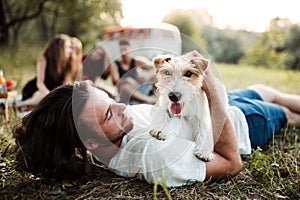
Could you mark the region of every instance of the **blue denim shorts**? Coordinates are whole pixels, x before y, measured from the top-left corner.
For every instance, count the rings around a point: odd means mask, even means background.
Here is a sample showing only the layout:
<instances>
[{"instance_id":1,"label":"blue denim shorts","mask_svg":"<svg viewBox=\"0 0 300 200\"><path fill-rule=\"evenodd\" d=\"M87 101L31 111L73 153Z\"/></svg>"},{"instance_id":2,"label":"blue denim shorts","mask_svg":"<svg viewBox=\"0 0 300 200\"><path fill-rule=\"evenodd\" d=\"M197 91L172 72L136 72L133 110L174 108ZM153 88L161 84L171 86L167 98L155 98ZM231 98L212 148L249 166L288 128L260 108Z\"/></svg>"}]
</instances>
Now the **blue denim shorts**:
<instances>
[{"instance_id":1,"label":"blue denim shorts","mask_svg":"<svg viewBox=\"0 0 300 200\"><path fill-rule=\"evenodd\" d=\"M239 89L233 90L228 92L229 104L238 107L244 114L246 118L249 129L249 135L251 143L252 148L256 148L258 146L263 146L269 142L273 137L273 135L279 132L281 128L285 126L287 122L287 118L286 114L282 108L278 105L273 103L264 102L259 94L253 90L249 89Z\"/></svg>"}]
</instances>

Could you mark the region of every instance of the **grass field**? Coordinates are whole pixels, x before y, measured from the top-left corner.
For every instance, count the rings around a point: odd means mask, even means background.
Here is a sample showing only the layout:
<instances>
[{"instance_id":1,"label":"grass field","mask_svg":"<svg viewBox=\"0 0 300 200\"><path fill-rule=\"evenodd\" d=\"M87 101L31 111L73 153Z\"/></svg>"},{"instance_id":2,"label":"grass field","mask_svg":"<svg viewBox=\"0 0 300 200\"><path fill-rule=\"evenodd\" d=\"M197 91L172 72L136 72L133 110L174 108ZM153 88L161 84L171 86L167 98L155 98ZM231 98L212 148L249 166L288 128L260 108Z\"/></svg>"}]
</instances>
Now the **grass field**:
<instances>
[{"instance_id":1,"label":"grass field","mask_svg":"<svg viewBox=\"0 0 300 200\"><path fill-rule=\"evenodd\" d=\"M260 67L256 67L244 65L231 65L217 64L215 67L220 76L227 88L227 89L231 89L249 86L252 84L263 83L267 85L271 86L284 92L286 92L300 95L300 86L299 82L300 78L300 71L282 70L276 69L268 69Z\"/></svg>"},{"instance_id":2,"label":"grass field","mask_svg":"<svg viewBox=\"0 0 300 200\"><path fill-rule=\"evenodd\" d=\"M46 180L25 172L16 171L14 164L14 151L15 145L12 136L12 130L15 125L20 122L20 119L14 117L11 112L11 117L9 122L4 122L1 118L0 127L0 169L1 173L0 178L1 183L0 190L0 199L171 199L287 199L300 199L300 163L299 159L300 155L299 130L293 127L289 127L285 129L278 135L263 149L255 149L251 156L243 158L244 167L241 173L237 176L232 178L213 181L209 181L202 183L197 183L191 186L187 186L166 189L160 186L156 189L151 185L135 179L122 178L102 169L95 169L96 176L93 178L84 177L78 180L70 182L57 182L54 180ZM248 66L218 64L216 69L228 89L238 88L257 83L265 83L286 92L291 92L300 95L300 89L299 84L300 72L279 70L273 70ZM17 89L20 91L22 84L31 77L35 76L34 58L30 57L31 60L24 66L19 65L5 68L7 76L5 77L21 81ZM12 64L7 61L7 65Z\"/></svg>"}]
</instances>

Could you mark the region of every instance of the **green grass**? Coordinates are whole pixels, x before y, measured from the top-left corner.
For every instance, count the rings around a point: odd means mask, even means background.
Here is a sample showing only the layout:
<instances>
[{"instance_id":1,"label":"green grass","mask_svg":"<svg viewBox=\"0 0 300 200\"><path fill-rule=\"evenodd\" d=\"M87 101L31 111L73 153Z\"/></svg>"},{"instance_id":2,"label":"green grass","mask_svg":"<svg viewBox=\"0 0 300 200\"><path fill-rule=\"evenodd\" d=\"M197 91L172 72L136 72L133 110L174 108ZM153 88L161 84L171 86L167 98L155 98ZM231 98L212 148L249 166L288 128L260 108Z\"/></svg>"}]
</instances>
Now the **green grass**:
<instances>
[{"instance_id":1,"label":"green grass","mask_svg":"<svg viewBox=\"0 0 300 200\"><path fill-rule=\"evenodd\" d=\"M263 149L255 149L251 156L243 158L244 167L241 173L237 176L232 178L213 181L209 181L202 183L197 183L193 185L167 189L163 187L155 185L150 185L140 180L124 178L117 176L112 173L102 169L95 169L96 177L89 179L84 177L76 181L59 183L52 180L47 180L34 176L29 173L17 171L15 168L14 157L14 151L15 145L12 136L12 128L21 120L14 117L11 110L11 116L9 122L0 121L0 195L1 199L93 199L97 198L110 199L169 199L170 196L173 199L300 199L300 173L299 169L300 165L299 157L300 155L299 130L293 127L289 127L285 129L279 134ZM250 66L217 64L217 70L228 89L240 88L257 83L264 83L286 92L300 94L299 82L300 72L293 71L275 70L261 68ZM18 88L19 90L24 82L35 75L35 65L36 53L28 53L24 49L13 58L17 59L17 55L22 57L22 61L11 61L7 55L3 60L3 53L0 57L4 64L0 66L4 68L7 79L11 78L20 81ZM38 53L38 48L32 51Z\"/></svg>"},{"instance_id":2,"label":"green grass","mask_svg":"<svg viewBox=\"0 0 300 200\"><path fill-rule=\"evenodd\" d=\"M292 93L300 95L300 86L299 82L300 78L300 71L296 71L275 69L268 69L261 67L256 67L244 65L234 65L220 64L216 64L215 68L221 79L228 89L233 89L237 88L246 87L253 84L262 83L271 86L284 92Z\"/></svg>"},{"instance_id":3,"label":"green grass","mask_svg":"<svg viewBox=\"0 0 300 200\"><path fill-rule=\"evenodd\" d=\"M22 45L18 48L13 48L6 50L1 50L0 57L1 62L0 63L0 69L3 69L5 78L8 80L14 80L18 83L17 84L15 89L19 91L20 92L22 88L27 82L29 80L36 76L36 60L43 50L43 47L35 45L35 46L26 45Z\"/></svg>"},{"instance_id":4,"label":"green grass","mask_svg":"<svg viewBox=\"0 0 300 200\"><path fill-rule=\"evenodd\" d=\"M300 95L300 85L298 81L300 80L300 71L296 71L279 69L268 69L261 67L257 67L246 65L240 65L218 64L214 64L213 67L215 73L225 85L227 90L241 88L260 83L273 87L283 92L285 92ZM108 85L111 85L111 79L109 78L103 82Z\"/></svg>"}]
</instances>

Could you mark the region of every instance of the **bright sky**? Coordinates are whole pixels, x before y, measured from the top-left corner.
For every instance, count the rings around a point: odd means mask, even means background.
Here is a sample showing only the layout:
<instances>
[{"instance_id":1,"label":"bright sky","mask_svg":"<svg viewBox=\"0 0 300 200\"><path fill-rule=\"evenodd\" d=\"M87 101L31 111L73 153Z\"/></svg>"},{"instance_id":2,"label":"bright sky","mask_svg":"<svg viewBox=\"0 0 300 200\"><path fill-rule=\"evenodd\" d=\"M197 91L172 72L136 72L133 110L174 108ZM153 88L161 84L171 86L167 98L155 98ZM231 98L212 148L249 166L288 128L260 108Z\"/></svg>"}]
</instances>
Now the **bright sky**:
<instances>
[{"instance_id":1,"label":"bright sky","mask_svg":"<svg viewBox=\"0 0 300 200\"><path fill-rule=\"evenodd\" d=\"M251 31L263 32L268 27L270 20L276 17L289 18L294 23L300 23L300 13L297 0L222 0L167 0L123 0L123 12L124 18L122 22L123 25L142 26L154 24L162 21L163 17L171 11L171 10L179 8L185 9L198 8L204 8L213 16L213 20L216 25L221 28L228 26L235 29L245 29Z\"/></svg>"}]
</instances>

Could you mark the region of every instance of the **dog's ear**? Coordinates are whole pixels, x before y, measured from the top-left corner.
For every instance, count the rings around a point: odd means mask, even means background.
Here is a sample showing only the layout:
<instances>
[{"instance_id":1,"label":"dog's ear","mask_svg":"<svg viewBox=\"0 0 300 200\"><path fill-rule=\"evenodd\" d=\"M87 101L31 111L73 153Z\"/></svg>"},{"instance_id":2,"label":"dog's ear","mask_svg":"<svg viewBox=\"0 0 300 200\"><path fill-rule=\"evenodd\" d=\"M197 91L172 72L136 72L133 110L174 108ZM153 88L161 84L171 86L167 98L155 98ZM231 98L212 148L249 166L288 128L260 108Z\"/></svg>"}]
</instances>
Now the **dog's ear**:
<instances>
[{"instance_id":1,"label":"dog's ear","mask_svg":"<svg viewBox=\"0 0 300 200\"><path fill-rule=\"evenodd\" d=\"M158 56L160 57L155 57L153 60L153 62L157 70L164 62L167 62L172 59L171 58L170 56Z\"/></svg>"},{"instance_id":2,"label":"dog's ear","mask_svg":"<svg viewBox=\"0 0 300 200\"><path fill-rule=\"evenodd\" d=\"M182 56L182 57L190 59L191 58L195 57L199 57L203 58L203 56L196 50L192 50L194 51L191 51L183 55Z\"/></svg>"},{"instance_id":3,"label":"dog's ear","mask_svg":"<svg viewBox=\"0 0 300 200\"><path fill-rule=\"evenodd\" d=\"M197 57L193 57L195 58L191 58L191 62L197 66L202 72L205 72L208 68L209 64L209 60L203 58Z\"/></svg>"}]
</instances>

